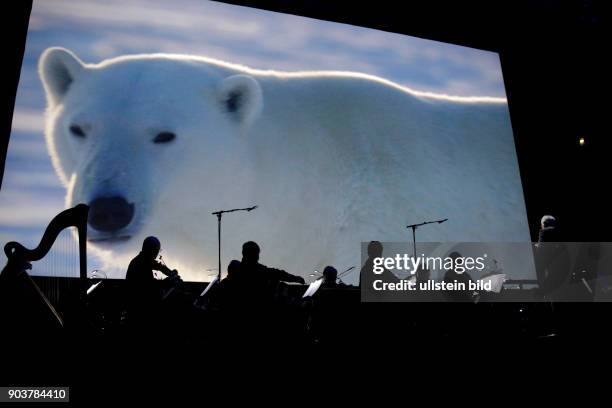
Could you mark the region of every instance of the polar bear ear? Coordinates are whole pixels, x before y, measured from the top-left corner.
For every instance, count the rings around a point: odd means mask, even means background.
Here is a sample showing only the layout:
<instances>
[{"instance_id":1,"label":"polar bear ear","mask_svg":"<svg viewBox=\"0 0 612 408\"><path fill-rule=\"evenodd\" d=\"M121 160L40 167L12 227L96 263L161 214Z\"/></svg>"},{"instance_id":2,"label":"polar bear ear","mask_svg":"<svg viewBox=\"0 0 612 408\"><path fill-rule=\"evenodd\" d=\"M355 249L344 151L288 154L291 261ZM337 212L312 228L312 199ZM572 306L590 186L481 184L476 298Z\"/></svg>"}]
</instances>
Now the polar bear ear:
<instances>
[{"instance_id":1,"label":"polar bear ear","mask_svg":"<svg viewBox=\"0 0 612 408\"><path fill-rule=\"evenodd\" d=\"M262 90L257 80L252 77L247 75L240 74L225 78L221 83L218 91L219 99L222 105L222 109L236 121L242 125L250 124L258 116L261 111L263 104Z\"/></svg>"},{"instance_id":2,"label":"polar bear ear","mask_svg":"<svg viewBox=\"0 0 612 408\"><path fill-rule=\"evenodd\" d=\"M72 84L85 68L83 62L74 54L69 50L59 47L53 47L44 51L39 61L39 74L43 83L49 102L53 104L59 103Z\"/></svg>"}]
</instances>

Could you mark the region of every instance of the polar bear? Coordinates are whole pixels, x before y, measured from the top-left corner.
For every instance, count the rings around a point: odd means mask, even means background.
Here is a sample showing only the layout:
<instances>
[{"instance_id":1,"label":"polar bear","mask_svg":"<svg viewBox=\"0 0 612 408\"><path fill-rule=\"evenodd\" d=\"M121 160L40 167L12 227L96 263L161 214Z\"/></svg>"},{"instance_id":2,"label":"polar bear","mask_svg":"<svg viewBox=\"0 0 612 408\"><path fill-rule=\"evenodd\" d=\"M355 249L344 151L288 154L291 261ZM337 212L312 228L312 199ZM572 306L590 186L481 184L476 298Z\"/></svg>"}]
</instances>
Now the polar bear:
<instances>
[{"instance_id":1,"label":"polar bear","mask_svg":"<svg viewBox=\"0 0 612 408\"><path fill-rule=\"evenodd\" d=\"M405 224L448 217L449 222L420 229L417 238L423 241L530 241L507 103L505 99L482 97L457 97L418 92L375 76L346 72L283 72L258 70L203 57L163 54L123 56L88 65L69 50L56 47L47 49L40 58L39 72L47 97L45 137L52 162L67 191L65 202L67 207L82 203L90 204L88 245L110 265L123 272L147 235L160 237L166 261L181 268L184 279L205 281L217 264L217 220L212 211L258 205L256 211L228 214L222 219L223 265L240 256L241 243L250 240L260 243L262 262L305 277L331 263L340 270L360 264L360 241L410 241L411 235Z\"/></svg>"}]
</instances>

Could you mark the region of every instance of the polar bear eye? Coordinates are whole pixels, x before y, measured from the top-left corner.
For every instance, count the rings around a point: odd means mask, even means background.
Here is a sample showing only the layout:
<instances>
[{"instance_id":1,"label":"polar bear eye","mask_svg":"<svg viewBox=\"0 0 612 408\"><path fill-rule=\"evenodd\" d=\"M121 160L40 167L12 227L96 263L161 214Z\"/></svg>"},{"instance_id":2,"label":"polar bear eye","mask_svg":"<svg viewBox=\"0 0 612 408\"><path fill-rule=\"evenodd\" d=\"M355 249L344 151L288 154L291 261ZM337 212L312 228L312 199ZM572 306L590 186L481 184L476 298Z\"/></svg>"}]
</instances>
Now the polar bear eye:
<instances>
[{"instance_id":1,"label":"polar bear eye","mask_svg":"<svg viewBox=\"0 0 612 408\"><path fill-rule=\"evenodd\" d=\"M160 132L153 140L154 143L158 144L163 143L167 143L175 139L176 137L175 133L169 132Z\"/></svg>"},{"instance_id":2,"label":"polar bear eye","mask_svg":"<svg viewBox=\"0 0 612 408\"><path fill-rule=\"evenodd\" d=\"M79 126L77 125L71 125L69 128L70 132L75 136L82 138L84 138L86 135L85 131Z\"/></svg>"}]
</instances>

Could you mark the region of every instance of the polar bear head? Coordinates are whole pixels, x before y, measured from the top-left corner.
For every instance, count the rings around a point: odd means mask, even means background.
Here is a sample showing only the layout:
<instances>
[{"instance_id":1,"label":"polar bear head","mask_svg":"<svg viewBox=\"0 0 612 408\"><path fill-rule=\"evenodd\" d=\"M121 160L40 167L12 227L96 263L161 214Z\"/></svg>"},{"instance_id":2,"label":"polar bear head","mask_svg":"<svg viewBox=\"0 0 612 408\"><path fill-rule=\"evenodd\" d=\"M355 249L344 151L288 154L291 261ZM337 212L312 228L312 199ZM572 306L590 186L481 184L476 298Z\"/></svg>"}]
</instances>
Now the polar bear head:
<instances>
[{"instance_id":1,"label":"polar bear head","mask_svg":"<svg viewBox=\"0 0 612 408\"><path fill-rule=\"evenodd\" d=\"M156 54L152 55L120 57L97 64L84 64L74 53L62 48L49 48L42 54L39 64L39 73L47 96L46 139L51 158L58 175L67 188L66 206L87 203L90 207L88 240L96 248L113 251L113 255L134 252L147 234L157 235L164 239L164 232L180 219L194 223L192 217L211 218L209 214L199 214L196 209L207 208L213 209L224 204L218 194L206 194L222 185L226 196L242 189L238 174L244 159L242 141L262 107L262 93L258 81L249 75L187 57Z\"/></svg>"}]
</instances>

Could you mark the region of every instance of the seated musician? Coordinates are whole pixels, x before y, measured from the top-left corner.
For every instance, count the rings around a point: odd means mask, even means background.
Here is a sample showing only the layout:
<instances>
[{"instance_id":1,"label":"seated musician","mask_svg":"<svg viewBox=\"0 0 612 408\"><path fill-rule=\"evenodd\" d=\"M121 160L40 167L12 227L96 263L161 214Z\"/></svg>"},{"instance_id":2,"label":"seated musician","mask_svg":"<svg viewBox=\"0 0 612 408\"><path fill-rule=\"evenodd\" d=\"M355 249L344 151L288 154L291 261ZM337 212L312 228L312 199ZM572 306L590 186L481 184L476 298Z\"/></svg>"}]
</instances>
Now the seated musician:
<instances>
[{"instance_id":1,"label":"seated musician","mask_svg":"<svg viewBox=\"0 0 612 408\"><path fill-rule=\"evenodd\" d=\"M224 281L226 295L241 303L262 304L270 301L279 282L294 282L304 284L305 282L302 277L293 275L283 270L268 267L259 263L259 259L260 249L257 243L250 241L243 244L242 251L243 258L240 264L236 261L231 264L232 268L228 268L228 276Z\"/></svg>"},{"instance_id":2,"label":"seated musician","mask_svg":"<svg viewBox=\"0 0 612 408\"><path fill-rule=\"evenodd\" d=\"M344 287L346 286L343 282L338 282L338 273L336 269L332 266L326 266L323 271L323 280L321 288L335 288Z\"/></svg>"},{"instance_id":3,"label":"seated musician","mask_svg":"<svg viewBox=\"0 0 612 408\"><path fill-rule=\"evenodd\" d=\"M360 274L360 286L364 285L365 287L372 288L373 284L375 280L381 280L387 283L395 283L399 282L399 278L392 272L385 268L381 274L374 274L374 260L383 256L383 251L384 249L382 243L378 241L372 241L368 244L367 251L368 257L361 269Z\"/></svg>"},{"instance_id":4,"label":"seated musician","mask_svg":"<svg viewBox=\"0 0 612 408\"><path fill-rule=\"evenodd\" d=\"M236 272L240 270L241 265L240 261L233 259L228 266L227 271L227 278L232 278Z\"/></svg>"},{"instance_id":5,"label":"seated musician","mask_svg":"<svg viewBox=\"0 0 612 408\"><path fill-rule=\"evenodd\" d=\"M156 260L161 248L160 242L156 237L150 236L143 241L142 250L130 263L126 275L126 279L128 290L128 312L132 320L142 318L146 315L150 315L152 311L161 299L161 294L158 288L155 284L156 280L153 271L156 270L171 278L177 278L179 273L175 270L170 270L167 266Z\"/></svg>"},{"instance_id":6,"label":"seated musician","mask_svg":"<svg viewBox=\"0 0 612 408\"><path fill-rule=\"evenodd\" d=\"M464 302L473 300L473 291L469 289L469 284L473 281L470 275L466 271L460 272L456 271L456 267L448 270L444 275L443 280L446 284L463 283L466 289L465 290L447 291L444 293L450 300L455 301ZM453 259L453 265L455 265L455 261L463 256L458 252L453 252L448 255L448 257Z\"/></svg>"},{"instance_id":7,"label":"seated musician","mask_svg":"<svg viewBox=\"0 0 612 408\"><path fill-rule=\"evenodd\" d=\"M326 266L323 271L323 281L321 285L321 287L326 288L335 288L337 285L337 279L338 273L336 269L332 266Z\"/></svg>"},{"instance_id":8,"label":"seated musician","mask_svg":"<svg viewBox=\"0 0 612 408\"><path fill-rule=\"evenodd\" d=\"M208 307L219 308L227 310L237 303L237 299L235 299L241 295L238 292L240 281L235 278L241 267L241 262L234 259L229 264L227 268L227 276L220 282L218 286L213 288L208 296Z\"/></svg>"}]
</instances>

